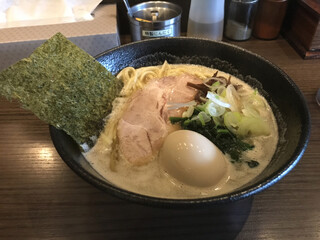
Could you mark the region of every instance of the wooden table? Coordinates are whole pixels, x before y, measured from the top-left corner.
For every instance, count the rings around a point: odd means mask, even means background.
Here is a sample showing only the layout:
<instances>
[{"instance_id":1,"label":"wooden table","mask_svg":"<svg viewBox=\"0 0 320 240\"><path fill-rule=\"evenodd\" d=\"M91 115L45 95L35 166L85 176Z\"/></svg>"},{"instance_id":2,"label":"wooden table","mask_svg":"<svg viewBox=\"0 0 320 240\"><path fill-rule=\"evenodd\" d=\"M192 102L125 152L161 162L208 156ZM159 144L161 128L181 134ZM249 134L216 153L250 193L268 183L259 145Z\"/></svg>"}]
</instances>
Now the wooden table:
<instances>
[{"instance_id":1,"label":"wooden table","mask_svg":"<svg viewBox=\"0 0 320 240\"><path fill-rule=\"evenodd\" d=\"M156 239L227 239L224 230L214 230L220 223L214 222L216 218L210 209L190 210L162 209L143 206L117 199L91 186L71 171L61 159L52 144L47 125L39 120L30 112L20 109L17 103L0 98L0 239ZM245 42L232 42L235 44L259 54L276 64L286 72L296 83L305 95L311 113L312 123L311 137L307 150L297 166L281 181L254 197L250 214L242 229L236 239L306 239L311 240L320 239L320 108L315 101L315 94L320 85L320 60L302 60L299 56L283 38L271 41L265 41L253 39ZM245 212L236 211L228 217L235 219L246 218Z\"/></svg>"}]
</instances>

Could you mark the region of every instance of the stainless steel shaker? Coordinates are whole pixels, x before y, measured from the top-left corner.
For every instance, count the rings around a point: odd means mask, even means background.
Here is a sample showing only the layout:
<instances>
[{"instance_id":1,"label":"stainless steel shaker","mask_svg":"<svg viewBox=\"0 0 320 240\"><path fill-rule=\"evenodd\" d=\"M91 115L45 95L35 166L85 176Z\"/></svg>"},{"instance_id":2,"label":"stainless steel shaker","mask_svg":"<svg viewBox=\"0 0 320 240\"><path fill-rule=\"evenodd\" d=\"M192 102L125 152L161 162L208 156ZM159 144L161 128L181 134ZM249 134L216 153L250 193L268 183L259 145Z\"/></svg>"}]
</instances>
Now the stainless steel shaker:
<instances>
[{"instance_id":1,"label":"stainless steel shaker","mask_svg":"<svg viewBox=\"0 0 320 240\"><path fill-rule=\"evenodd\" d=\"M225 15L225 29L224 33L225 37L230 38L228 39L234 40L241 41L249 39L251 35L254 22L254 19L256 12L258 4L258 0L226 0L225 10L226 14Z\"/></svg>"},{"instance_id":2,"label":"stainless steel shaker","mask_svg":"<svg viewBox=\"0 0 320 240\"><path fill-rule=\"evenodd\" d=\"M180 30L182 9L177 5L169 2L161 1L151 1L147 2L144 2L136 5L131 8L132 12L132 16L128 15L130 23L131 35L133 41L136 41L144 39L162 37L169 37L180 36Z\"/></svg>"}]
</instances>

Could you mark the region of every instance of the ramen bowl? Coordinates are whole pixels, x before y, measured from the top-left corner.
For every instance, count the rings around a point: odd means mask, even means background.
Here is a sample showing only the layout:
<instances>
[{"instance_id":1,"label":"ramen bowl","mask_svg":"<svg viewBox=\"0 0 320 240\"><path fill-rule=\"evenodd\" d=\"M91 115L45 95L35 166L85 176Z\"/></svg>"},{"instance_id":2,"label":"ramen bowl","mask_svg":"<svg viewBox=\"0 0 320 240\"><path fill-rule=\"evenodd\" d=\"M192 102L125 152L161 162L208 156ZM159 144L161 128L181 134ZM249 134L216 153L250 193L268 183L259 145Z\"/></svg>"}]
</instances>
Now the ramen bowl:
<instances>
[{"instance_id":1,"label":"ramen bowl","mask_svg":"<svg viewBox=\"0 0 320 240\"><path fill-rule=\"evenodd\" d=\"M132 43L115 48L105 52L95 58L114 75L127 66L137 67L161 65L165 60L169 63L197 64L215 68L233 75L241 79L258 90L266 99L272 108L277 122L280 136L276 151L267 167L258 176L248 183L229 193L213 197L186 199L176 199L152 197L135 193L118 187L105 179L95 171L83 156L78 145L66 133L51 126L50 131L53 142L60 156L72 170L85 180L101 190L120 198L147 205L170 207L194 207L232 202L252 196L269 187L285 176L298 162L306 149L310 132L310 116L304 97L296 85L286 73L267 60L256 54L230 44L226 43L194 38L181 37L177 38L169 38L151 39Z\"/></svg>"}]
</instances>

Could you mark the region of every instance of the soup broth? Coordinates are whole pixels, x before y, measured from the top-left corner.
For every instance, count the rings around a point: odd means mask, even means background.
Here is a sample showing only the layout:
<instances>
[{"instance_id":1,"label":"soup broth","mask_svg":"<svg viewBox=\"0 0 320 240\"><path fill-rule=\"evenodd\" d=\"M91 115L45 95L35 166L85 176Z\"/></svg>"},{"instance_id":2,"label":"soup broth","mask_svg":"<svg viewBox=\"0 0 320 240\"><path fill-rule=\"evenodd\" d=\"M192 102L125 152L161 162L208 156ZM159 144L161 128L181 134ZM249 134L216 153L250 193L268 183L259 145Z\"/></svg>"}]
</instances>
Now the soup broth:
<instances>
[{"instance_id":1,"label":"soup broth","mask_svg":"<svg viewBox=\"0 0 320 240\"><path fill-rule=\"evenodd\" d=\"M133 84L129 81L123 80L125 84L121 97L115 100L114 108L112 113L108 118L106 126L94 147L90 151L84 154L87 160L97 172L112 184L123 189L140 194L156 197L178 199L198 198L221 195L233 191L247 183L260 174L270 161L276 149L278 141L278 131L276 122L272 111L266 100L262 98L265 105L265 111L260 113L263 117L270 127L270 134L266 135L251 137L245 140L249 141L254 145L254 149L245 151L242 156L243 161L255 160L259 162L258 166L251 168L246 164L242 163L232 163L230 156L226 154L228 161L228 176L216 185L209 187L196 187L184 184L172 177L164 170L159 161L159 155L157 151L153 156L151 160L146 164L140 165L134 165L124 159L119 158L114 161L114 151L117 147L116 134L116 127L120 118L124 113L130 101L130 96L135 92L144 87L144 85L156 79L151 73L150 75L143 83ZM184 64L186 65L170 65L169 70L164 70L162 66L150 67L153 71L156 67L158 72L163 71L161 76L166 76L182 74L194 74L202 80L215 74L218 70L202 66ZM244 82L232 76L230 81L234 85L241 85L241 94L244 96L252 94L257 91ZM127 71L127 73L120 73L119 79L134 75L134 72ZM219 71L217 75L229 78L229 74ZM143 69L148 71L148 67Z\"/></svg>"}]
</instances>

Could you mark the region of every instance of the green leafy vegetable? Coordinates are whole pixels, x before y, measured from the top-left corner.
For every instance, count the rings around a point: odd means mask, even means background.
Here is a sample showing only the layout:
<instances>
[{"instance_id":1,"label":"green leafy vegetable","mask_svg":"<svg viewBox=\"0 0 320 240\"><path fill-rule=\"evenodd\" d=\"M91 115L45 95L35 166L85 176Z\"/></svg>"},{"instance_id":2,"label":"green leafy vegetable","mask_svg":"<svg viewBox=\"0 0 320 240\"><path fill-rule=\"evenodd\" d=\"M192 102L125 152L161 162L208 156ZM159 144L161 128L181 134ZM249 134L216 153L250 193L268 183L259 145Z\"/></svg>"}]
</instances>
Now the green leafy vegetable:
<instances>
[{"instance_id":1,"label":"green leafy vegetable","mask_svg":"<svg viewBox=\"0 0 320 240\"><path fill-rule=\"evenodd\" d=\"M197 118L197 116L201 116L205 112L200 112L196 109L193 116L189 118L185 118L171 117L169 118L172 124L176 123L180 123L180 124L183 129L189 130L197 132L201 134L207 138L217 146L223 153L227 153L230 155L234 162L238 162L242 161L241 159L241 155L243 151L252 150L254 146L241 140L226 127L216 123L212 117L209 121L204 122L201 118Z\"/></svg>"},{"instance_id":2,"label":"green leafy vegetable","mask_svg":"<svg viewBox=\"0 0 320 240\"><path fill-rule=\"evenodd\" d=\"M64 131L74 138L74 140L80 144L85 143L92 143L92 136L98 136L104 124L103 120L112 109L112 102L122 88L122 82L118 80L91 56L71 42L60 33L57 33L33 52L29 58L23 59L0 73L0 94L11 100L16 99L21 103L23 108L30 110L42 120Z\"/></svg>"}]
</instances>

